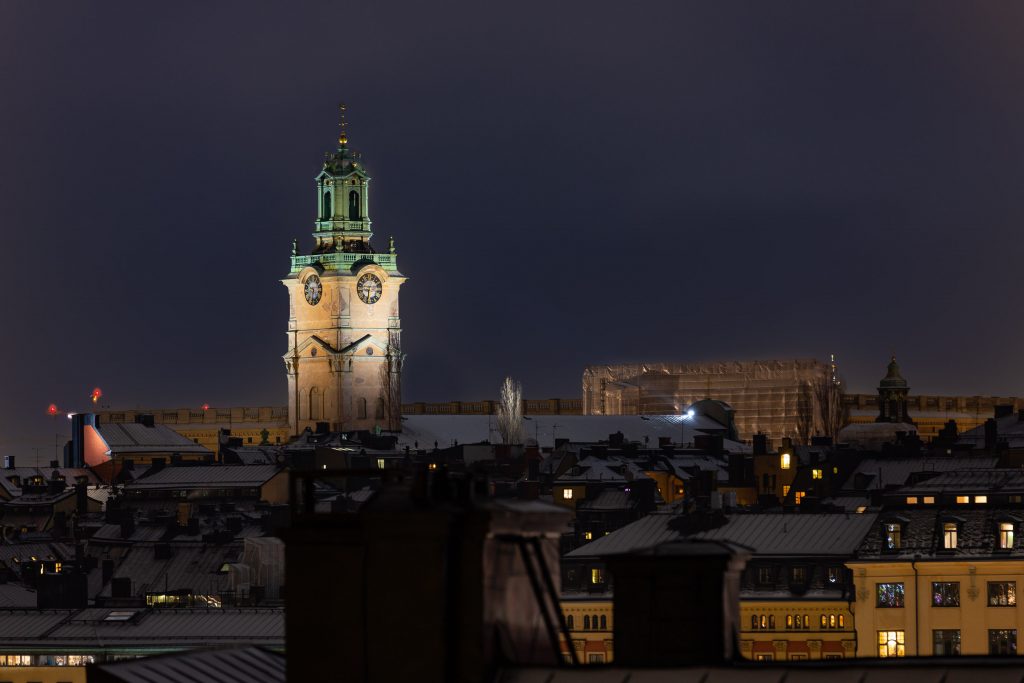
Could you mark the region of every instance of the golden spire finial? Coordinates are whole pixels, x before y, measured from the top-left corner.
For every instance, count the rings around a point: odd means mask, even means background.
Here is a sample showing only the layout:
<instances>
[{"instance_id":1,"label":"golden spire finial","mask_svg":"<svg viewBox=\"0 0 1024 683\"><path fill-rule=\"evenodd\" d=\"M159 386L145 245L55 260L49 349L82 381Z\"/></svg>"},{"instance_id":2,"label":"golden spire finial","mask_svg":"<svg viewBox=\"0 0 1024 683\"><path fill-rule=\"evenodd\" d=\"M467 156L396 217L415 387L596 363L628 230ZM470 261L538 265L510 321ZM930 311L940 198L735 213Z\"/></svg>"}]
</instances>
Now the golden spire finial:
<instances>
[{"instance_id":1,"label":"golden spire finial","mask_svg":"<svg viewBox=\"0 0 1024 683\"><path fill-rule=\"evenodd\" d=\"M340 130L338 140L339 145L343 146L347 146L347 131L346 129L347 123L345 119L346 107L345 103L339 103L339 124Z\"/></svg>"}]
</instances>

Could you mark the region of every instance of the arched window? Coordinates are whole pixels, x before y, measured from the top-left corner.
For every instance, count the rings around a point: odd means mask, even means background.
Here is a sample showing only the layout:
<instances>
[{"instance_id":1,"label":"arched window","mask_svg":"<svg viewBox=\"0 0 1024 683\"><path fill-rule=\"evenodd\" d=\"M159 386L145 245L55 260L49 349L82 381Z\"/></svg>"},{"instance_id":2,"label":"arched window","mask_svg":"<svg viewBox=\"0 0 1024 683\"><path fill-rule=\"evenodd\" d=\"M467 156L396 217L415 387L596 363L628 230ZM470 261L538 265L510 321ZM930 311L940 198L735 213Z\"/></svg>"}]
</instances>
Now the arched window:
<instances>
[{"instance_id":1,"label":"arched window","mask_svg":"<svg viewBox=\"0 0 1024 683\"><path fill-rule=\"evenodd\" d=\"M322 203L322 218L327 219L331 218L332 214L332 207L331 192L327 191L323 194Z\"/></svg>"},{"instance_id":2,"label":"arched window","mask_svg":"<svg viewBox=\"0 0 1024 683\"><path fill-rule=\"evenodd\" d=\"M378 419L383 419L385 416L385 406L383 397L376 400L375 417Z\"/></svg>"},{"instance_id":3,"label":"arched window","mask_svg":"<svg viewBox=\"0 0 1024 683\"><path fill-rule=\"evenodd\" d=\"M574 629L574 619L573 615L569 614L571 615L566 615L566 623L567 629L572 630Z\"/></svg>"},{"instance_id":4,"label":"arched window","mask_svg":"<svg viewBox=\"0 0 1024 683\"><path fill-rule=\"evenodd\" d=\"M601 615L600 618L600 629L603 630L607 630L607 622L606 615Z\"/></svg>"},{"instance_id":5,"label":"arched window","mask_svg":"<svg viewBox=\"0 0 1024 683\"><path fill-rule=\"evenodd\" d=\"M754 629L758 629L758 617L756 614L751 616L751 628Z\"/></svg>"},{"instance_id":6,"label":"arched window","mask_svg":"<svg viewBox=\"0 0 1024 683\"><path fill-rule=\"evenodd\" d=\"M309 420L318 420L322 419L322 410L321 395L319 390L316 386L310 389L309 396Z\"/></svg>"},{"instance_id":7,"label":"arched window","mask_svg":"<svg viewBox=\"0 0 1024 683\"><path fill-rule=\"evenodd\" d=\"M359 193L352 189L349 194L349 220L360 220Z\"/></svg>"},{"instance_id":8,"label":"arched window","mask_svg":"<svg viewBox=\"0 0 1024 683\"><path fill-rule=\"evenodd\" d=\"M828 624L827 620L827 616L823 613L820 617L820 626L822 629L827 628Z\"/></svg>"},{"instance_id":9,"label":"arched window","mask_svg":"<svg viewBox=\"0 0 1024 683\"><path fill-rule=\"evenodd\" d=\"M584 618L584 630L590 630L590 619L589 615L585 615Z\"/></svg>"},{"instance_id":10,"label":"arched window","mask_svg":"<svg viewBox=\"0 0 1024 683\"><path fill-rule=\"evenodd\" d=\"M365 398L357 398L357 417L361 419L367 419L367 402Z\"/></svg>"},{"instance_id":11,"label":"arched window","mask_svg":"<svg viewBox=\"0 0 1024 683\"><path fill-rule=\"evenodd\" d=\"M598 628L599 621L598 618L598 614L597 616L596 614L591 617L591 621L592 627L595 630L599 629Z\"/></svg>"}]
</instances>

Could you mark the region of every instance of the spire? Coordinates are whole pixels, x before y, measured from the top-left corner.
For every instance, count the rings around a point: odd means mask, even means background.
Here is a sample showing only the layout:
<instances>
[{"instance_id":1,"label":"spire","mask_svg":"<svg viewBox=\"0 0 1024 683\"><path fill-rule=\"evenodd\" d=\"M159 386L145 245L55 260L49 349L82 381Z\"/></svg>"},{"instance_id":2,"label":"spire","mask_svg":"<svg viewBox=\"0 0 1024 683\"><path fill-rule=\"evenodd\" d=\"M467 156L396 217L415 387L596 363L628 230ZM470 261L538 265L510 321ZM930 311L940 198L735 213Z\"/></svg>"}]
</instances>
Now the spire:
<instances>
[{"instance_id":1,"label":"spire","mask_svg":"<svg viewBox=\"0 0 1024 683\"><path fill-rule=\"evenodd\" d=\"M347 146L347 122L345 117L346 113L346 105L343 103L339 103L339 128L340 128L338 140L339 146L343 148Z\"/></svg>"}]
</instances>

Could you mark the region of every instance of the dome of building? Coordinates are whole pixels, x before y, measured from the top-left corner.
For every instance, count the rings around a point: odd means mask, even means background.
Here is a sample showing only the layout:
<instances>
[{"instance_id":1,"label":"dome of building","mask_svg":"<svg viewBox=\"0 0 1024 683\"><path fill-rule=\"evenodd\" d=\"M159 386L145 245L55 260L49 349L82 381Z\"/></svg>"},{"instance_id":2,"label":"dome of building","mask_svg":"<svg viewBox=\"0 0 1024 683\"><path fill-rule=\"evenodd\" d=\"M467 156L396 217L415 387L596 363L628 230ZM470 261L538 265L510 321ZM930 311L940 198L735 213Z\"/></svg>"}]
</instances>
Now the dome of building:
<instances>
[{"instance_id":1,"label":"dome of building","mask_svg":"<svg viewBox=\"0 0 1024 683\"><path fill-rule=\"evenodd\" d=\"M907 382L902 376L894 355L888 366L886 376L879 382L879 389L888 388L908 388Z\"/></svg>"}]
</instances>

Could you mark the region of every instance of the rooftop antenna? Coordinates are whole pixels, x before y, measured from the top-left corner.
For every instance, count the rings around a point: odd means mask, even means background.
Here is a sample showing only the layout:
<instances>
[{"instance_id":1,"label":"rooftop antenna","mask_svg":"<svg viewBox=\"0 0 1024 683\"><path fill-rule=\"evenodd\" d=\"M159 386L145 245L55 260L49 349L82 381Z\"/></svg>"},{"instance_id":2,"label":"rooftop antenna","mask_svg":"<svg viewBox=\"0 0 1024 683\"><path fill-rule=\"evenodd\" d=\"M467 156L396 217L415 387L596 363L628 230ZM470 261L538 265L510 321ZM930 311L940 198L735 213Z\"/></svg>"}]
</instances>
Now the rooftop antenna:
<instances>
[{"instance_id":1,"label":"rooftop antenna","mask_svg":"<svg viewBox=\"0 0 1024 683\"><path fill-rule=\"evenodd\" d=\"M348 139L347 136L346 105L343 103L339 103L339 133L338 142L340 147L346 147Z\"/></svg>"}]
</instances>

